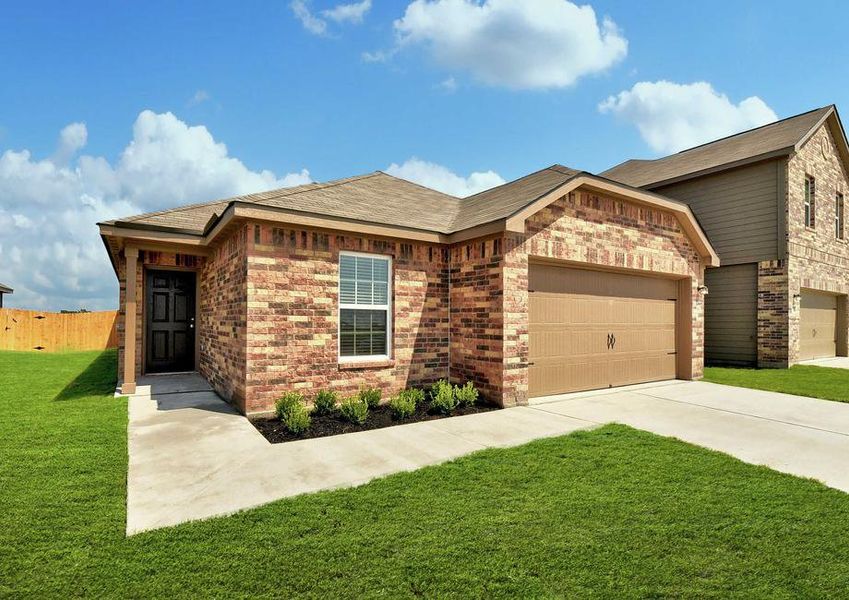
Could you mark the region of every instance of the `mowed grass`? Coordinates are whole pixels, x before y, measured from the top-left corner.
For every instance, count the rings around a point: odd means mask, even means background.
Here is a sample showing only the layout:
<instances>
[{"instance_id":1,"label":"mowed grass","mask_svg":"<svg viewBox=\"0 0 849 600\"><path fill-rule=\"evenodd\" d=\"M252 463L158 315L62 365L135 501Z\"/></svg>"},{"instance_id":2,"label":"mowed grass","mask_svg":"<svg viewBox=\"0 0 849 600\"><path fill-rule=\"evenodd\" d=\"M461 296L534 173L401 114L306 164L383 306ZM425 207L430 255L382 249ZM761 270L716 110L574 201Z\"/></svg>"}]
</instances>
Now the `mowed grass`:
<instances>
[{"instance_id":1,"label":"mowed grass","mask_svg":"<svg viewBox=\"0 0 849 600\"><path fill-rule=\"evenodd\" d=\"M704 380L721 384L765 390L843 402L849 402L849 370L807 365L797 365L786 369L766 369L709 367L705 368Z\"/></svg>"},{"instance_id":2,"label":"mowed grass","mask_svg":"<svg viewBox=\"0 0 849 600\"><path fill-rule=\"evenodd\" d=\"M113 398L114 354L0 354L0 596L31 597L394 597L728 597L844 596L849 586L849 497L819 484L748 465L720 454L618 425L507 449L484 451L451 463L394 476L357 488L293 498L229 517L124 537L127 400Z\"/></svg>"}]
</instances>

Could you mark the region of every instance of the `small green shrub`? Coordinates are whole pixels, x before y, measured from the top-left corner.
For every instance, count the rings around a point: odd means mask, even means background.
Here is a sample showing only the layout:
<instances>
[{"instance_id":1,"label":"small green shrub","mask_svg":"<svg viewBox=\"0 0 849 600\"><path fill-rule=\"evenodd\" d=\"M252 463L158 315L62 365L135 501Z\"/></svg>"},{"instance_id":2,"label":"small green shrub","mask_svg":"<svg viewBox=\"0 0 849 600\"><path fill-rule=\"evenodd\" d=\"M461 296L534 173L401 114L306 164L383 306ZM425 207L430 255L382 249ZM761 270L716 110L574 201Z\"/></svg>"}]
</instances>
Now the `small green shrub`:
<instances>
[{"instance_id":1,"label":"small green shrub","mask_svg":"<svg viewBox=\"0 0 849 600\"><path fill-rule=\"evenodd\" d=\"M340 405L340 412L343 418L348 421L355 424L360 425L364 424L368 416L369 408L368 404L358 397L354 397L344 400Z\"/></svg>"},{"instance_id":2,"label":"small green shrub","mask_svg":"<svg viewBox=\"0 0 849 600\"><path fill-rule=\"evenodd\" d=\"M296 406L303 406L304 399L302 394L295 392L288 392L281 396L275 403L275 411L277 418L283 421L292 409Z\"/></svg>"},{"instance_id":3,"label":"small green shrub","mask_svg":"<svg viewBox=\"0 0 849 600\"><path fill-rule=\"evenodd\" d=\"M331 413L335 410L338 399L337 393L329 390L320 390L314 400L314 411L316 415L326 415Z\"/></svg>"},{"instance_id":4,"label":"small green shrub","mask_svg":"<svg viewBox=\"0 0 849 600\"><path fill-rule=\"evenodd\" d=\"M311 419L309 411L304 404L296 404L291 406L287 414L281 419L286 428L292 433L299 434L308 429L311 424Z\"/></svg>"},{"instance_id":5,"label":"small green shrub","mask_svg":"<svg viewBox=\"0 0 849 600\"><path fill-rule=\"evenodd\" d=\"M389 406L395 419L404 419L409 417L415 412L416 406L415 399L409 394L404 394L405 390L389 400Z\"/></svg>"},{"instance_id":6,"label":"small green shrub","mask_svg":"<svg viewBox=\"0 0 849 600\"><path fill-rule=\"evenodd\" d=\"M373 409L377 407L381 398L381 390L376 388L362 388L358 395L359 400L367 404L368 408Z\"/></svg>"},{"instance_id":7,"label":"small green shrub","mask_svg":"<svg viewBox=\"0 0 849 600\"><path fill-rule=\"evenodd\" d=\"M417 406L424 402L425 398L425 394L423 390L415 388L409 388L399 392L398 396L402 396L409 399Z\"/></svg>"},{"instance_id":8,"label":"small green shrub","mask_svg":"<svg viewBox=\"0 0 849 600\"><path fill-rule=\"evenodd\" d=\"M450 414L457 406L457 404L451 384L445 380L440 380L431 387L431 408L434 410L443 414Z\"/></svg>"},{"instance_id":9,"label":"small green shrub","mask_svg":"<svg viewBox=\"0 0 849 600\"><path fill-rule=\"evenodd\" d=\"M472 406L478 401L479 393L472 382L466 382L465 386L454 386L454 396L460 406Z\"/></svg>"}]
</instances>

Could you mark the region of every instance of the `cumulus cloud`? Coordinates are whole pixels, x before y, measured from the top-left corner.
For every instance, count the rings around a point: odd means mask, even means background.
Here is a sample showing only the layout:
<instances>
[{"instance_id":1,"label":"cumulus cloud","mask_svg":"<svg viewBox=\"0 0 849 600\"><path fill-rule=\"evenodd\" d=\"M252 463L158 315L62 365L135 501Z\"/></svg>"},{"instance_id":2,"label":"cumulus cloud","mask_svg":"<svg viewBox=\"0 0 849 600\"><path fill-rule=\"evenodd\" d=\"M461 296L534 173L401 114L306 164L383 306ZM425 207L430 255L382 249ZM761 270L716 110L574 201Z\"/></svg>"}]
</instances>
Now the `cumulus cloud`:
<instances>
[{"instance_id":1,"label":"cumulus cloud","mask_svg":"<svg viewBox=\"0 0 849 600\"><path fill-rule=\"evenodd\" d=\"M322 10L319 17L311 11L307 0L293 0L290 5L294 15L308 32L319 36L327 34L328 26L327 20L331 20L339 24L362 24L365 15L371 8L372 4L371 0L363 0L359 2L337 5L329 9Z\"/></svg>"},{"instance_id":2,"label":"cumulus cloud","mask_svg":"<svg viewBox=\"0 0 849 600\"><path fill-rule=\"evenodd\" d=\"M681 84L665 81L639 82L630 89L608 98L598 106L602 113L612 114L636 126L645 142L656 152L670 153L778 120L776 114L763 100L756 96L748 97L735 105L727 96L716 91L710 83L704 82Z\"/></svg>"},{"instance_id":3,"label":"cumulus cloud","mask_svg":"<svg viewBox=\"0 0 849 600\"><path fill-rule=\"evenodd\" d=\"M484 84L520 89L562 88L574 84L579 78L606 70L626 56L628 43L614 22L608 18L599 19L590 5L579 6L566 0L484 0L415 0L408 5L402 18L395 20L396 48L391 51L365 53L365 60L385 59L398 50L415 46L423 48L436 63L449 70L465 71Z\"/></svg>"},{"instance_id":4,"label":"cumulus cloud","mask_svg":"<svg viewBox=\"0 0 849 600\"><path fill-rule=\"evenodd\" d=\"M444 166L413 157L401 164L392 163L386 170L388 174L432 188L457 197L465 197L505 183L504 179L494 171L472 172L467 178L453 172Z\"/></svg>"},{"instance_id":5,"label":"cumulus cloud","mask_svg":"<svg viewBox=\"0 0 849 600\"><path fill-rule=\"evenodd\" d=\"M371 9L372 4L371 0L363 0L360 2L345 4L341 4L336 6L331 9L324 10L321 14L325 17L338 23L348 23L359 24L363 22L365 14Z\"/></svg>"},{"instance_id":6,"label":"cumulus cloud","mask_svg":"<svg viewBox=\"0 0 849 600\"><path fill-rule=\"evenodd\" d=\"M72 123L63 128L60 133L56 151L53 157L54 164L65 164L81 149L86 145L88 135L85 123Z\"/></svg>"},{"instance_id":7,"label":"cumulus cloud","mask_svg":"<svg viewBox=\"0 0 849 600\"><path fill-rule=\"evenodd\" d=\"M79 153L88 138L85 126L76 122L60 132L57 152L50 158L38 159L28 150L7 150L0 155L0 280L16 291L8 300L10 305L41 309L114 308L117 303L117 285L95 225L99 221L180 205L310 182L307 170L279 177L269 170L254 171L229 154L225 145L216 141L205 127L188 125L170 113L158 114L144 110L135 121L131 140L114 163L104 158Z\"/></svg>"}]
</instances>

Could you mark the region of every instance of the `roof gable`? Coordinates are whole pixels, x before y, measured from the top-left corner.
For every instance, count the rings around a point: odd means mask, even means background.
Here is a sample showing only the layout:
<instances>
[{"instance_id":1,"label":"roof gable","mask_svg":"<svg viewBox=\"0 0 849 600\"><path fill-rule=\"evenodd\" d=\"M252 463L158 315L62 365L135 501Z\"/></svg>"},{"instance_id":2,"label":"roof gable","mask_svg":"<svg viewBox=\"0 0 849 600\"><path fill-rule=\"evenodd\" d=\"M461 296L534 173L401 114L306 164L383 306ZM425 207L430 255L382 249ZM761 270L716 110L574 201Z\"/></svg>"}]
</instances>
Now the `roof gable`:
<instances>
[{"instance_id":1,"label":"roof gable","mask_svg":"<svg viewBox=\"0 0 849 600\"><path fill-rule=\"evenodd\" d=\"M668 156L652 160L630 159L603 172L602 176L633 186L651 188L708 173L714 172L773 157L787 155L795 151L827 120L833 120L842 131L834 104L717 140ZM845 134L842 138L845 147Z\"/></svg>"}]
</instances>

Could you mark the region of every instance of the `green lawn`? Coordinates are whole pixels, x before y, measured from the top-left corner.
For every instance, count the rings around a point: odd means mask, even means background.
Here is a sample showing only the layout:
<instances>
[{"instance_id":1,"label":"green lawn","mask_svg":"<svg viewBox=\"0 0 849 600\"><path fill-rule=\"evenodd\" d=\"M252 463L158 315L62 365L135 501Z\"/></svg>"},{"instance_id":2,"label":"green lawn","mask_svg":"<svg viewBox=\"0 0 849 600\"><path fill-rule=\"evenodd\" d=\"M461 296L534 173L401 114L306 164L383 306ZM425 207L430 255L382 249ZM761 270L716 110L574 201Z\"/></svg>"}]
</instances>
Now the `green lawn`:
<instances>
[{"instance_id":1,"label":"green lawn","mask_svg":"<svg viewBox=\"0 0 849 600\"><path fill-rule=\"evenodd\" d=\"M124 538L127 401L111 398L114 354L0 354L0 597L234 597L307 595L317 597L529 597L574 596L781 597L844 595L849 585L849 496L818 484L747 465L720 454L618 425L503 450L488 450L448 464L382 479L357 489L335 491L286 500L233 516Z\"/></svg>"},{"instance_id":2,"label":"green lawn","mask_svg":"<svg viewBox=\"0 0 849 600\"><path fill-rule=\"evenodd\" d=\"M712 367L705 368L704 380L716 383L785 393L843 402L849 402L849 370L806 365L797 365L787 369L763 369Z\"/></svg>"}]
</instances>

